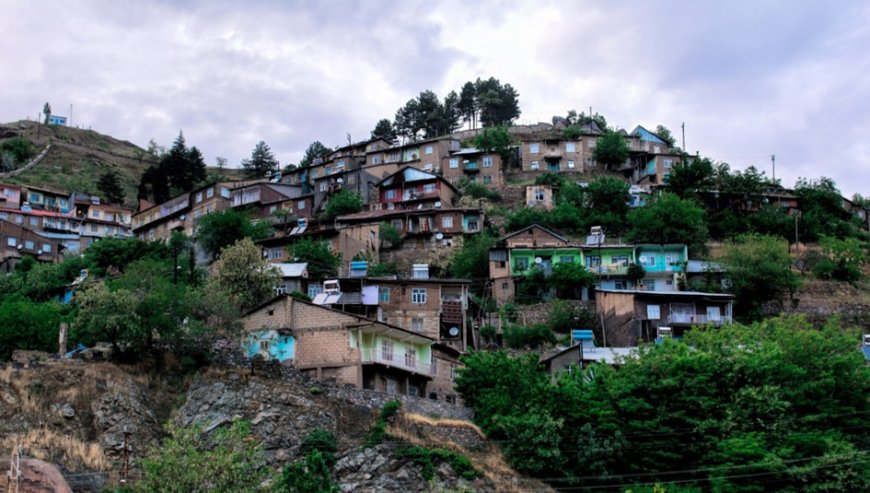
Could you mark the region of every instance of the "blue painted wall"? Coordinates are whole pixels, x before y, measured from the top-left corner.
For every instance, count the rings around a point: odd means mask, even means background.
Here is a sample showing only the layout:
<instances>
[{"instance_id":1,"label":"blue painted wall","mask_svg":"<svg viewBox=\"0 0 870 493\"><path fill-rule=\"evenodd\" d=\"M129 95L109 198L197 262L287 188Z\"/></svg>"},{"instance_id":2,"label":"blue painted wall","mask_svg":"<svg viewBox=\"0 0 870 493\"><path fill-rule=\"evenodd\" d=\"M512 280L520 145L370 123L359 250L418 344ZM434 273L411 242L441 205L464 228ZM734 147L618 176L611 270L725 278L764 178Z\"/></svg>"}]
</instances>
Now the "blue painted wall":
<instances>
[{"instance_id":1,"label":"blue painted wall","mask_svg":"<svg viewBox=\"0 0 870 493\"><path fill-rule=\"evenodd\" d=\"M252 358L258 354L269 360L275 359L281 362L294 359L295 355L295 339L290 335L280 334L273 330L265 330L249 334L242 340L242 348L247 358Z\"/></svg>"}]
</instances>

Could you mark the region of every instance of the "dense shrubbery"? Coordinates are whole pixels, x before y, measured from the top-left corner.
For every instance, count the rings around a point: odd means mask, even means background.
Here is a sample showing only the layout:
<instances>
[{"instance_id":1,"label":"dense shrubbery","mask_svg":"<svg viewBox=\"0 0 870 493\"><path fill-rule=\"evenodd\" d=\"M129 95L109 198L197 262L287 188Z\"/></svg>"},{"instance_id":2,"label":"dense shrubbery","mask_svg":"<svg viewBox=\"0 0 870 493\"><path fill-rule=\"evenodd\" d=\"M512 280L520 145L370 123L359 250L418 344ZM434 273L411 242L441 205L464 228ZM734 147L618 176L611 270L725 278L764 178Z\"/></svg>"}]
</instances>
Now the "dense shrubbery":
<instances>
[{"instance_id":1,"label":"dense shrubbery","mask_svg":"<svg viewBox=\"0 0 870 493\"><path fill-rule=\"evenodd\" d=\"M590 487L674 482L713 491L804 491L811 483L819 491L866 491L870 487L865 416L869 411L870 373L856 347L856 335L845 333L834 322L817 329L798 318L776 319L749 326L736 325L714 330L698 330L688 333L684 340L642 348L640 358L630 359L618 370L598 363L582 371L566 372L554 384L538 363L537 355L512 357L503 352L477 352L467 357L456 383L466 403L475 409L475 420L492 440L497 440L516 468L563 486L578 483Z\"/></svg>"}]
</instances>

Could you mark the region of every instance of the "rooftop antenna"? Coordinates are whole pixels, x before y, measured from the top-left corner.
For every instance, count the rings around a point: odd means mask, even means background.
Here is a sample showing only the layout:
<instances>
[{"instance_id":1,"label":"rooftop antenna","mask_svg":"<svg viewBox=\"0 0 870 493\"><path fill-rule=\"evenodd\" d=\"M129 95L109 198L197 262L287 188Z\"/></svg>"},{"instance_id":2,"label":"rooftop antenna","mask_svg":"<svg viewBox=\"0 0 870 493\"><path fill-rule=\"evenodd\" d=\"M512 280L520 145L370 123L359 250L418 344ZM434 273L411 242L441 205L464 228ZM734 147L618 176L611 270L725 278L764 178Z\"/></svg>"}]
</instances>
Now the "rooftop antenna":
<instances>
[{"instance_id":1,"label":"rooftop antenna","mask_svg":"<svg viewBox=\"0 0 870 493\"><path fill-rule=\"evenodd\" d=\"M776 180L775 169L775 154L772 154L771 156L772 168L772 180L774 181Z\"/></svg>"},{"instance_id":2,"label":"rooftop antenna","mask_svg":"<svg viewBox=\"0 0 870 493\"><path fill-rule=\"evenodd\" d=\"M686 147L685 140L685 122L683 122L681 123L682 135L682 148L685 152Z\"/></svg>"}]
</instances>

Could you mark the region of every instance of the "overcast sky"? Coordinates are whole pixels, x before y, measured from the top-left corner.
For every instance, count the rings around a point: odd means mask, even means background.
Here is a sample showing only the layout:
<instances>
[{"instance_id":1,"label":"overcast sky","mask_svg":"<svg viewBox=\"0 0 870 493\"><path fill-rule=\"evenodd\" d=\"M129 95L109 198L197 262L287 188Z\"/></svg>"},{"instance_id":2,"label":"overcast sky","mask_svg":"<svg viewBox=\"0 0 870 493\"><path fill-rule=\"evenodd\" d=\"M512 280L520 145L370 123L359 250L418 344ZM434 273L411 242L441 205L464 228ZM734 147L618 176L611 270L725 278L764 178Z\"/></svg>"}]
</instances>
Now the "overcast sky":
<instances>
[{"instance_id":1,"label":"overcast sky","mask_svg":"<svg viewBox=\"0 0 870 493\"><path fill-rule=\"evenodd\" d=\"M832 176L845 195L870 193L870 3L859 1L612 1L352 1L159 1L155 2L0 0L0 122L35 117L48 100L56 114L68 115L73 104L72 123L145 146L151 138L168 147L179 131L203 152L210 166L221 155L237 166L261 139L268 143L282 164L297 162L310 141L319 140L330 147L367 138L375 123L427 88L442 96L471 79L493 76L516 87L520 95L521 123L548 121L572 108L602 113L611 125L623 127L667 125L680 141L680 125L685 121L686 149L742 169L754 164L771 175L771 154L776 154L776 176L792 187L798 177Z\"/></svg>"}]
</instances>

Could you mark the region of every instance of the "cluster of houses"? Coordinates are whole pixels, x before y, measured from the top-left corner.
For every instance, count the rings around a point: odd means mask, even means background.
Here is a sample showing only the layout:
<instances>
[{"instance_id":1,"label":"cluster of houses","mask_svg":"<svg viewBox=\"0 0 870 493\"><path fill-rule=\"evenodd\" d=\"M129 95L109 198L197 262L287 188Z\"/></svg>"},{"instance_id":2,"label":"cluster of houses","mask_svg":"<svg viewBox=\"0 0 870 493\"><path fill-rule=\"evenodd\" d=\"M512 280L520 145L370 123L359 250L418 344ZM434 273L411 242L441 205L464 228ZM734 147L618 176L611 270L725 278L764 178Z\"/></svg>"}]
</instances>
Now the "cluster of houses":
<instances>
[{"instance_id":1,"label":"cluster of houses","mask_svg":"<svg viewBox=\"0 0 870 493\"><path fill-rule=\"evenodd\" d=\"M0 184L0 272L11 272L19 261L26 256L32 257L39 261L50 262L62 261L65 256L78 254L100 239L108 237L132 237L132 222L133 210L119 205L101 203L99 197L77 192L70 192L28 185Z\"/></svg>"}]
</instances>

